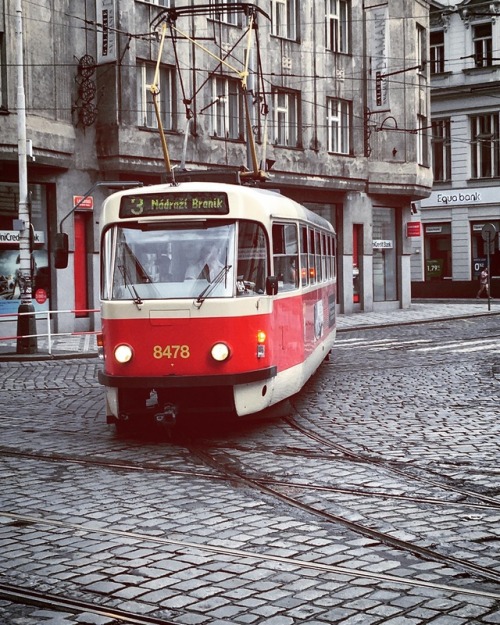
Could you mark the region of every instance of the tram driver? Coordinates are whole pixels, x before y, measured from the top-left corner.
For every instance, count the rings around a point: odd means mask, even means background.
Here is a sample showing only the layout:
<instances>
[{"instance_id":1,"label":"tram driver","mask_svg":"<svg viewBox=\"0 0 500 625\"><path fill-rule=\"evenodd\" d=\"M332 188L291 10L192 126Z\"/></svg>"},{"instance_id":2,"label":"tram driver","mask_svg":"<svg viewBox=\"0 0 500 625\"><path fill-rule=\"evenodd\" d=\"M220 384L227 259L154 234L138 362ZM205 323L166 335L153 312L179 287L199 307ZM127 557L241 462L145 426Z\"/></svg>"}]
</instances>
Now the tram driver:
<instances>
[{"instance_id":1,"label":"tram driver","mask_svg":"<svg viewBox=\"0 0 500 625\"><path fill-rule=\"evenodd\" d=\"M185 280L200 279L204 279L210 282L214 280L216 276L220 273L224 266L219 259L219 249L215 243L211 243L203 246L201 252L199 260L188 266L185 275Z\"/></svg>"}]
</instances>

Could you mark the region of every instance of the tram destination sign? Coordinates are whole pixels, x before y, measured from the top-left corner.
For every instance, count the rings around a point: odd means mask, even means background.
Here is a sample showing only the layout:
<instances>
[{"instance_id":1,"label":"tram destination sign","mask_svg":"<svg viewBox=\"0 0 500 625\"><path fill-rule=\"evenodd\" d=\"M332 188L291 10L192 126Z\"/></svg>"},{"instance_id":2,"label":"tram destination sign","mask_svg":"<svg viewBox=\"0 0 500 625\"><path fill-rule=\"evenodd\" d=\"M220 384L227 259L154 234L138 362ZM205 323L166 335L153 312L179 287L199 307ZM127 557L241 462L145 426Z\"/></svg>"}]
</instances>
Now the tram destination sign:
<instances>
[{"instance_id":1,"label":"tram destination sign","mask_svg":"<svg viewBox=\"0 0 500 625\"><path fill-rule=\"evenodd\" d=\"M230 213L227 194L219 192L170 192L168 193L138 193L131 195L126 195L121 198L119 213L120 218L175 215L206 215L210 214L223 215Z\"/></svg>"}]
</instances>

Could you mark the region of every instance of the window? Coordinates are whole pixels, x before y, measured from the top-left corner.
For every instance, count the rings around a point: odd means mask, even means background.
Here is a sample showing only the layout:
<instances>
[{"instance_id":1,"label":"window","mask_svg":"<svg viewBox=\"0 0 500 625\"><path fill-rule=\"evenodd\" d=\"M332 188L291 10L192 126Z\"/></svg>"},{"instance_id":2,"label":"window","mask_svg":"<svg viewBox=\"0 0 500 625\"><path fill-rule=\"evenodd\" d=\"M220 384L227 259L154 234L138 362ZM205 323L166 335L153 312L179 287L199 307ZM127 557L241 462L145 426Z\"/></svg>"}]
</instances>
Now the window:
<instances>
[{"instance_id":1,"label":"window","mask_svg":"<svg viewBox=\"0 0 500 625\"><path fill-rule=\"evenodd\" d=\"M425 64L427 60L426 45L426 31L424 27L417 23L416 30L416 64L420 66L420 71L425 71Z\"/></svg>"},{"instance_id":2,"label":"window","mask_svg":"<svg viewBox=\"0 0 500 625\"><path fill-rule=\"evenodd\" d=\"M307 226L304 225L300 227L300 236L301 246L300 253L301 275L301 282L302 286L308 286L310 277L309 262L309 258L308 254L309 248L308 231Z\"/></svg>"},{"instance_id":3,"label":"window","mask_svg":"<svg viewBox=\"0 0 500 625\"><path fill-rule=\"evenodd\" d=\"M450 119L437 120L432 121L432 162L434 177L435 182L447 181L451 179L451 142Z\"/></svg>"},{"instance_id":4,"label":"window","mask_svg":"<svg viewBox=\"0 0 500 625\"><path fill-rule=\"evenodd\" d=\"M424 238L425 254L425 279L427 281L452 277L452 255L451 232L451 223L435 223L425 225L425 234Z\"/></svg>"},{"instance_id":5,"label":"window","mask_svg":"<svg viewBox=\"0 0 500 625\"><path fill-rule=\"evenodd\" d=\"M147 0L149 3L157 5L162 7L169 8L173 7L174 1L175 0Z\"/></svg>"},{"instance_id":6,"label":"window","mask_svg":"<svg viewBox=\"0 0 500 625\"><path fill-rule=\"evenodd\" d=\"M273 91L273 116L274 138L274 144L282 146L295 147L299 147L299 99L296 92L285 91L277 89Z\"/></svg>"},{"instance_id":7,"label":"window","mask_svg":"<svg viewBox=\"0 0 500 625\"><path fill-rule=\"evenodd\" d=\"M6 69L4 47L4 33L0 31L0 111L7 111L7 100L6 77Z\"/></svg>"},{"instance_id":8,"label":"window","mask_svg":"<svg viewBox=\"0 0 500 625\"><path fill-rule=\"evenodd\" d=\"M500 220L489 219L486 221L471 222L472 280L478 280L481 272L487 264L488 258L488 251L490 254L490 276L497 278L500 276L500 249L498 243L498 232L500 232ZM490 247L482 236L482 230L486 223L490 223L496 228L497 234L494 242Z\"/></svg>"},{"instance_id":9,"label":"window","mask_svg":"<svg viewBox=\"0 0 500 625\"><path fill-rule=\"evenodd\" d=\"M417 133L417 161L419 165L428 166L428 146L427 123L427 118L421 115L417 115L418 124Z\"/></svg>"},{"instance_id":10,"label":"window","mask_svg":"<svg viewBox=\"0 0 500 625\"><path fill-rule=\"evenodd\" d=\"M267 251L267 240L265 232L261 225L250 221L239 221L238 240L238 257L236 291L237 296L246 296L265 293L265 287L268 252Z\"/></svg>"},{"instance_id":11,"label":"window","mask_svg":"<svg viewBox=\"0 0 500 625\"><path fill-rule=\"evenodd\" d=\"M242 139L244 134L243 109L243 97L237 80L221 76L213 78L211 82L212 88L211 108L207 110L211 115L211 126L210 131L213 136L231 139Z\"/></svg>"},{"instance_id":12,"label":"window","mask_svg":"<svg viewBox=\"0 0 500 625\"><path fill-rule=\"evenodd\" d=\"M107 230L103 238L102 254L107 266L103 275L102 292L104 299L132 300L138 297L147 299L182 298L211 297L232 297L235 291L234 258L236 226L234 222L224 223L214 221L202 227L189 222L166 223L154 229L143 228L138 224L114 225ZM208 282L213 285L207 290Z\"/></svg>"},{"instance_id":13,"label":"window","mask_svg":"<svg viewBox=\"0 0 500 625\"><path fill-rule=\"evenodd\" d=\"M239 15L238 11L232 11L227 9L228 6L234 4L233 0L210 0L209 3L211 7L214 7L210 13L210 18L218 21L237 26L239 25Z\"/></svg>"},{"instance_id":14,"label":"window","mask_svg":"<svg viewBox=\"0 0 500 625\"><path fill-rule=\"evenodd\" d=\"M471 165L472 169L471 174L472 178L490 178L500 176L499 113L492 113L471 117Z\"/></svg>"},{"instance_id":15,"label":"window","mask_svg":"<svg viewBox=\"0 0 500 625\"><path fill-rule=\"evenodd\" d=\"M492 23L484 23L472 27L472 31L475 66L477 67L483 67L492 65Z\"/></svg>"},{"instance_id":16,"label":"window","mask_svg":"<svg viewBox=\"0 0 500 625\"><path fill-rule=\"evenodd\" d=\"M349 50L349 39L348 35L349 31L349 7L348 0L325 0L325 45L326 49L335 52L347 53Z\"/></svg>"},{"instance_id":17,"label":"window","mask_svg":"<svg viewBox=\"0 0 500 625\"><path fill-rule=\"evenodd\" d=\"M296 224L273 224L272 232L273 242L274 274L278 277L279 291L294 289L298 287L298 269L299 265L298 254L298 237Z\"/></svg>"},{"instance_id":18,"label":"window","mask_svg":"<svg viewBox=\"0 0 500 625\"><path fill-rule=\"evenodd\" d=\"M284 38L296 40L298 36L297 19L297 0L272 0L271 5L271 30L273 35Z\"/></svg>"},{"instance_id":19,"label":"window","mask_svg":"<svg viewBox=\"0 0 500 625\"><path fill-rule=\"evenodd\" d=\"M140 62L137 66L137 97L138 125L147 128L158 128L150 86L154 81L156 65L152 63ZM158 102L163 126L165 130L171 130L173 126L174 107L173 80L174 72L172 68L160 67L158 82L159 93Z\"/></svg>"},{"instance_id":20,"label":"window","mask_svg":"<svg viewBox=\"0 0 500 625\"><path fill-rule=\"evenodd\" d=\"M331 98L327 98L327 148L329 152L344 154L350 154L350 137L351 115L351 104L346 101Z\"/></svg>"},{"instance_id":21,"label":"window","mask_svg":"<svg viewBox=\"0 0 500 625\"><path fill-rule=\"evenodd\" d=\"M301 285L306 286L323 280L324 281L334 279L336 275L335 268L335 254L336 248L334 236L328 233L318 231L313 228L302 225L300 227L300 253Z\"/></svg>"},{"instance_id":22,"label":"window","mask_svg":"<svg viewBox=\"0 0 500 625\"><path fill-rule=\"evenodd\" d=\"M445 71L445 59L444 36L444 31L434 31L430 33L430 74L437 74Z\"/></svg>"}]
</instances>

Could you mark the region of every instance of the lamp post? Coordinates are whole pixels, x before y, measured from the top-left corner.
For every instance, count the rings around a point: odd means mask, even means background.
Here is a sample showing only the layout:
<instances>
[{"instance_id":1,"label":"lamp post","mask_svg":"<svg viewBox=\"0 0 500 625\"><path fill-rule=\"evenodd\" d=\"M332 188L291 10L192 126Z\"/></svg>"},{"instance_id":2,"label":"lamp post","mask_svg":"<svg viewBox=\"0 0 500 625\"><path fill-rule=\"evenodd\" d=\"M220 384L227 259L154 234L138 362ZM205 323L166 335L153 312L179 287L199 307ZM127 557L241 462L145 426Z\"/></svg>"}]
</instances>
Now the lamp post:
<instances>
[{"instance_id":1,"label":"lamp post","mask_svg":"<svg viewBox=\"0 0 500 625\"><path fill-rule=\"evenodd\" d=\"M31 228L28 195L27 157L26 126L26 112L24 80L23 39L22 0L16 0L16 40L17 62L17 119L18 141L19 187L19 222L19 268L17 277L20 288L20 303L18 311L17 336L17 353L36 353L37 349L36 335L36 326L32 296L31 236Z\"/></svg>"}]
</instances>

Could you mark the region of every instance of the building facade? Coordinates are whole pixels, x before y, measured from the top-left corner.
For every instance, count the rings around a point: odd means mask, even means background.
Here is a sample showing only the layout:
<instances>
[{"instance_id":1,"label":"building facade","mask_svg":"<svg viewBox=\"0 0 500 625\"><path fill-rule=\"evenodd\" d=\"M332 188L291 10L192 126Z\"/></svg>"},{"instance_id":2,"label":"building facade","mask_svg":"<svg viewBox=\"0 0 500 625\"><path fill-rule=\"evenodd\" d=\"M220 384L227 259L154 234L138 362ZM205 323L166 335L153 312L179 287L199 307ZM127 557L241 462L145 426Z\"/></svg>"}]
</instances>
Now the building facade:
<instances>
[{"instance_id":1,"label":"building facade","mask_svg":"<svg viewBox=\"0 0 500 625\"><path fill-rule=\"evenodd\" d=\"M216 168L229 171L249 165L246 107L261 169L267 169L266 185L302 203L332 221L338 233L339 310L343 313L410 306L412 238L407 236L412 204L428 195L432 187L429 131L430 119L428 45L429 6L427 0L389 0L385 3L356 0L259 0L254 13L229 0L211 2L209 12L194 11L197 1L139 0L39 0L35 3L22 3L28 150L28 172L33 230L33 260L35 307L68 312L57 316L58 331L95 329L98 324L99 277L98 238L99 204L122 182L158 183L165 178L165 151L151 97L151 84L157 89L160 115L169 156L175 172ZM0 274L5 283L0 303L8 313L16 299L16 217L18 194L16 106L16 10L19 0L0 0ZM54 268L54 241L58 232L70 234L70 261L66 269ZM247 46L249 20L254 18L251 46ZM245 78L247 98L240 88Z\"/></svg>"},{"instance_id":2,"label":"building facade","mask_svg":"<svg viewBox=\"0 0 500 625\"><path fill-rule=\"evenodd\" d=\"M432 139L434 183L432 195L415 205L419 212L412 219L421 222L421 236L414 239L414 253L412 257L412 293L414 297L475 297L478 291L478 278L483 268L490 262L491 294L500 298L500 255L498 235L500 224L500 2L467 0L463 2L433 2L430 14L430 61L431 83ZM496 234L490 241L488 236L483 237L483 228L489 224L494 226Z\"/></svg>"}]
</instances>

